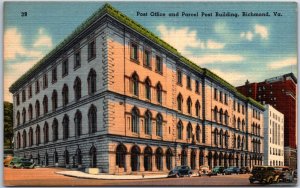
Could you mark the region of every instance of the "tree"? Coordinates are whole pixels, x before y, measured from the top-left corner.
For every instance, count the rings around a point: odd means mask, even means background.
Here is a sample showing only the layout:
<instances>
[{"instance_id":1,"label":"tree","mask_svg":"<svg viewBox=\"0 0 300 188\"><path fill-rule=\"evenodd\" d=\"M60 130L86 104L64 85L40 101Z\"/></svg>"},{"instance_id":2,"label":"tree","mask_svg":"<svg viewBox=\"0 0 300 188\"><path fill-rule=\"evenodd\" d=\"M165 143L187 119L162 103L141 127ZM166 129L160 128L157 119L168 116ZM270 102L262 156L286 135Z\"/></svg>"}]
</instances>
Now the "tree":
<instances>
[{"instance_id":1,"label":"tree","mask_svg":"<svg viewBox=\"0 0 300 188\"><path fill-rule=\"evenodd\" d=\"M4 142L5 146L9 146L9 148L12 148L13 132L13 104L5 101L4 104Z\"/></svg>"}]
</instances>

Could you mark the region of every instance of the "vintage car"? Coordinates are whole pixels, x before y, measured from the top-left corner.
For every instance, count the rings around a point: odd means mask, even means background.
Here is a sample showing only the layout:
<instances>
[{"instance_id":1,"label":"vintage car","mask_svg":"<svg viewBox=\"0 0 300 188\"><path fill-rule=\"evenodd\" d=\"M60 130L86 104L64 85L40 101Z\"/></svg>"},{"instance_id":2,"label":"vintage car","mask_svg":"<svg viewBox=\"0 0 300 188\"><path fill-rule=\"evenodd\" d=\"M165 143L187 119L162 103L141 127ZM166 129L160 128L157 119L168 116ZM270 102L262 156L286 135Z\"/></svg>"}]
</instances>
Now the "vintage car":
<instances>
[{"instance_id":1,"label":"vintage car","mask_svg":"<svg viewBox=\"0 0 300 188\"><path fill-rule=\"evenodd\" d=\"M223 174L224 174L225 167L221 166L215 166L212 170L212 175Z\"/></svg>"},{"instance_id":2,"label":"vintage car","mask_svg":"<svg viewBox=\"0 0 300 188\"><path fill-rule=\"evenodd\" d=\"M13 158L13 156L11 155L7 155L3 162L4 167L8 167Z\"/></svg>"},{"instance_id":3,"label":"vintage car","mask_svg":"<svg viewBox=\"0 0 300 188\"><path fill-rule=\"evenodd\" d=\"M177 166L169 172L168 177L175 177L177 178L186 176L191 177L192 175L192 171L190 167L185 165L181 166Z\"/></svg>"},{"instance_id":4,"label":"vintage car","mask_svg":"<svg viewBox=\"0 0 300 188\"><path fill-rule=\"evenodd\" d=\"M277 171L276 171L274 167L268 166L254 166L252 170L252 174L249 178L250 183L253 183L258 181L260 183L266 183L271 184L275 182L278 183L279 181L279 175Z\"/></svg>"},{"instance_id":5,"label":"vintage car","mask_svg":"<svg viewBox=\"0 0 300 188\"><path fill-rule=\"evenodd\" d=\"M240 168L232 166L227 168L224 170L224 173L225 175L238 174L240 173Z\"/></svg>"},{"instance_id":6,"label":"vintage car","mask_svg":"<svg viewBox=\"0 0 300 188\"><path fill-rule=\"evenodd\" d=\"M31 162L29 159L14 157L11 161L9 165L9 167L14 168L29 168L31 169L35 167L35 163Z\"/></svg>"},{"instance_id":7,"label":"vintage car","mask_svg":"<svg viewBox=\"0 0 300 188\"><path fill-rule=\"evenodd\" d=\"M242 174L246 174L251 173L250 167L248 166L244 167L241 167L240 172Z\"/></svg>"},{"instance_id":8,"label":"vintage car","mask_svg":"<svg viewBox=\"0 0 300 188\"><path fill-rule=\"evenodd\" d=\"M293 182L294 178L294 171L292 170L287 166L277 166L275 167L274 167L276 172L279 176L279 181L288 182Z\"/></svg>"}]
</instances>

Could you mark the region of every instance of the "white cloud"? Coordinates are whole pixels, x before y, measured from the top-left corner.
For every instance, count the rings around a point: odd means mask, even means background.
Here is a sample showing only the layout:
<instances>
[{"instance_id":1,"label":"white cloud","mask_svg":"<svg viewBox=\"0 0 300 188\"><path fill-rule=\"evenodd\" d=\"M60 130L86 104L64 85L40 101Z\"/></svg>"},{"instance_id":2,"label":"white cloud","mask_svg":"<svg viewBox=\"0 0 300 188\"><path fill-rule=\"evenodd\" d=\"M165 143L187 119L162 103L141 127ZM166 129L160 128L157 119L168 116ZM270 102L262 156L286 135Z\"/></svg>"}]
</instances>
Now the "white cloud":
<instances>
[{"instance_id":1,"label":"white cloud","mask_svg":"<svg viewBox=\"0 0 300 188\"><path fill-rule=\"evenodd\" d=\"M255 33L261 36L262 39L268 39L268 34L269 36L268 31L267 27L266 27L262 25L256 24L255 27Z\"/></svg>"},{"instance_id":2,"label":"white cloud","mask_svg":"<svg viewBox=\"0 0 300 188\"><path fill-rule=\"evenodd\" d=\"M197 37L197 32L196 30L192 30L188 27L177 28L173 27L167 27L164 25L160 25L156 28L160 33L161 38L165 41L170 44L177 49L180 53L185 54L189 53L188 52L188 48L210 49L220 49L224 48L225 44L214 41L210 39L206 40L208 41L206 42L202 40Z\"/></svg>"},{"instance_id":3,"label":"white cloud","mask_svg":"<svg viewBox=\"0 0 300 188\"><path fill-rule=\"evenodd\" d=\"M283 59L285 60L280 60L268 63L267 67L274 70L280 69L293 66L296 65L297 65L297 58L295 57L290 57L292 58Z\"/></svg>"},{"instance_id":4,"label":"white cloud","mask_svg":"<svg viewBox=\"0 0 300 188\"><path fill-rule=\"evenodd\" d=\"M235 54L209 54L211 55L197 56L191 56L190 59L199 65L202 65L212 63L223 63L221 64L228 63L239 63L245 60L245 58L243 56Z\"/></svg>"},{"instance_id":5,"label":"white cloud","mask_svg":"<svg viewBox=\"0 0 300 188\"><path fill-rule=\"evenodd\" d=\"M4 34L4 59L7 60L15 59L17 55L25 55L26 53L26 51L23 46L22 41L22 37L21 33L18 32L16 28L10 28L6 30Z\"/></svg>"},{"instance_id":6,"label":"white cloud","mask_svg":"<svg viewBox=\"0 0 300 188\"><path fill-rule=\"evenodd\" d=\"M233 85L234 86L238 86L244 84L244 82L248 79L247 75L241 72L229 71L231 72L225 72L219 69L211 69L211 71L218 75L220 77L227 81L229 83Z\"/></svg>"},{"instance_id":7,"label":"white cloud","mask_svg":"<svg viewBox=\"0 0 300 188\"><path fill-rule=\"evenodd\" d=\"M45 33L45 29L44 28L40 28L38 31L39 35L37 39L33 45L34 47L38 47L47 46L45 47L51 48L53 44L52 43L52 38L50 36Z\"/></svg>"}]
</instances>

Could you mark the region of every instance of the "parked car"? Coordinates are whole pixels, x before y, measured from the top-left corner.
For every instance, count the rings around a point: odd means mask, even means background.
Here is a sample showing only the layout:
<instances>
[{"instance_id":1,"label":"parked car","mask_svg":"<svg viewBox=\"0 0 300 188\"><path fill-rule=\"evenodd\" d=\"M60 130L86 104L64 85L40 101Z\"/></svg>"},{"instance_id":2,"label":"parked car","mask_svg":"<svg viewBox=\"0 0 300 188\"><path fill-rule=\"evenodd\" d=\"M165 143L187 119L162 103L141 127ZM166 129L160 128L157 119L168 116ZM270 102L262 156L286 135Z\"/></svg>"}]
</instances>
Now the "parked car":
<instances>
[{"instance_id":1,"label":"parked car","mask_svg":"<svg viewBox=\"0 0 300 188\"><path fill-rule=\"evenodd\" d=\"M240 168L231 166L231 167L226 168L224 171L225 175L238 174L240 173Z\"/></svg>"},{"instance_id":2,"label":"parked car","mask_svg":"<svg viewBox=\"0 0 300 188\"><path fill-rule=\"evenodd\" d=\"M13 156L11 155L7 155L4 160L3 163L4 167L8 167L13 158Z\"/></svg>"},{"instance_id":3,"label":"parked car","mask_svg":"<svg viewBox=\"0 0 300 188\"><path fill-rule=\"evenodd\" d=\"M244 167L241 167L240 172L242 174L246 174L251 173L250 167L248 166Z\"/></svg>"},{"instance_id":4,"label":"parked car","mask_svg":"<svg viewBox=\"0 0 300 188\"><path fill-rule=\"evenodd\" d=\"M35 167L35 163L31 162L29 159L14 157L11 161L9 167L14 168L33 168Z\"/></svg>"},{"instance_id":5,"label":"parked car","mask_svg":"<svg viewBox=\"0 0 300 188\"><path fill-rule=\"evenodd\" d=\"M297 178L297 169L295 169L294 172L294 178Z\"/></svg>"},{"instance_id":6,"label":"parked car","mask_svg":"<svg viewBox=\"0 0 300 188\"><path fill-rule=\"evenodd\" d=\"M221 166L217 166L213 168L212 171L212 175L223 174L225 169L225 167Z\"/></svg>"},{"instance_id":7,"label":"parked car","mask_svg":"<svg viewBox=\"0 0 300 188\"><path fill-rule=\"evenodd\" d=\"M292 172L288 166L276 166L275 168L274 166L275 172L276 173L279 175L279 181L283 181L286 182L291 180L290 179L292 178L288 177L288 173L292 173ZM289 180L287 180L288 178Z\"/></svg>"},{"instance_id":8,"label":"parked car","mask_svg":"<svg viewBox=\"0 0 300 188\"><path fill-rule=\"evenodd\" d=\"M211 173L211 169L210 171L209 166L203 166L205 165L201 166L200 165L199 172L199 176L206 175L210 174Z\"/></svg>"},{"instance_id":9,"label":"parked car","mask_svg":"<svg viewBox=\"0 0 300 188\"><path fill-rule=\"evenodd\" d=\"M252 174L249 178L250 183L253 183L257 181L260 183L267 183L271 184L275 182L279 183L279 175L276 171L274 167L266 166L254 166L252 172Z\"/></svg>"},{"instance_id":10,"label":"parked car","mask_svg":"<svg viewBox=\"0 0 300 188\"><path fill-rule=\"evenodd\" d=\"M177 166L169 172L168 177L176 177L176 178L180 177L187 176L191 177L192 175L192 171L190 167L185 165L181 166Z\"/></svg>"}]
</instances>

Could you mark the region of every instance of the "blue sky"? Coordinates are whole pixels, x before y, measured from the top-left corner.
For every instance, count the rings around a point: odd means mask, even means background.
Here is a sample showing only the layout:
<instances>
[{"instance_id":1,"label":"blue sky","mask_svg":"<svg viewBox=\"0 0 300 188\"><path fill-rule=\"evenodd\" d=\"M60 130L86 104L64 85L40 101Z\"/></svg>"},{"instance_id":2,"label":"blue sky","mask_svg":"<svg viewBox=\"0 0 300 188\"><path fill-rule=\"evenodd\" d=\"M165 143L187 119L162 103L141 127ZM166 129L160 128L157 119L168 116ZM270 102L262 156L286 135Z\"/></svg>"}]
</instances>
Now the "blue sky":
<instances>
[{"instance_id":1,"label":"blue sky","mask_svg":"<svg viewBox=\"0 0 300 188\"><path fill-rule=\"evenodd\" d=\"M186 3L176 2L133 2L111 2L113 6L142 25L173 46L182 54L202 67L210 69L235 86L243 84L247 79L251 82L260 81L272 77L292 72L297 76L297 3L274 3L269 2L263 3L247 3L243 2L225 3L215 3L193 2ZM11 2L4 4L4 100L12 101L12 97L8 90L9 86L74 30L80 24L104 4L104 2ZM191 13L200 12L213 13L213 17L154 17L150 16L150 12L161 12L166 14L174 12L187 12ZM242 11L251 12L269 12L271 17L242 17ZM215 12L227 12L238 13L240 17L215 17ZM137 11L149 13L146 17L137 16ZM273 12L281 12L282 16L273 16ZM26 17L21 17L21 12L28 12Z\"/></svg>"}]
</instances>

